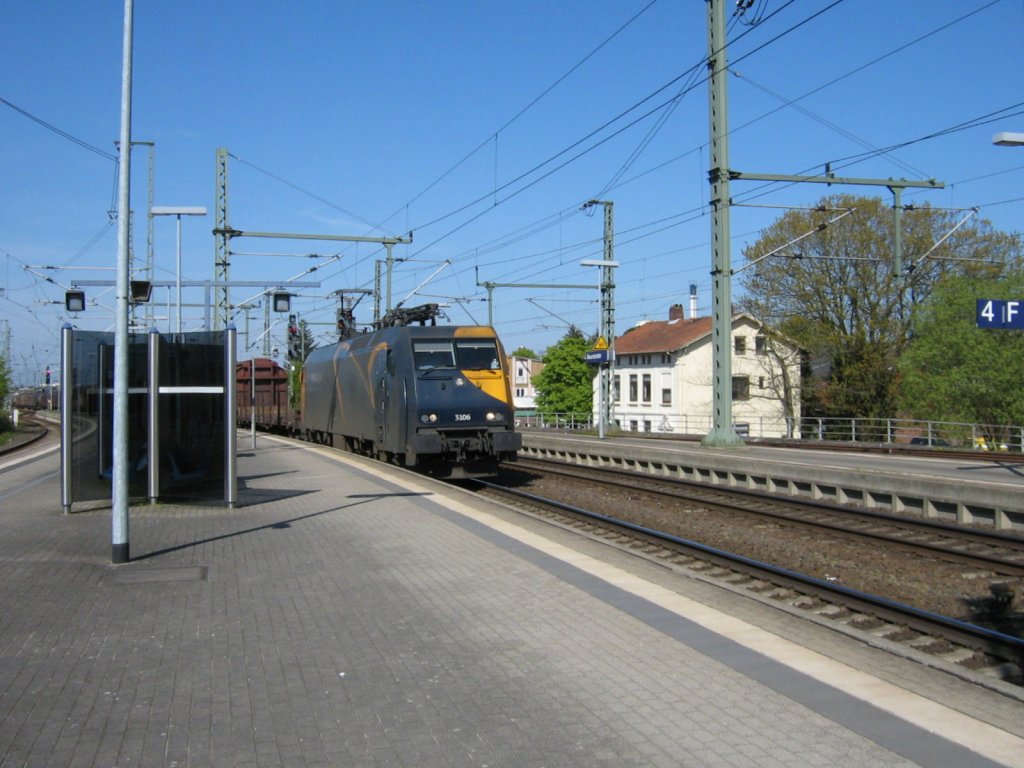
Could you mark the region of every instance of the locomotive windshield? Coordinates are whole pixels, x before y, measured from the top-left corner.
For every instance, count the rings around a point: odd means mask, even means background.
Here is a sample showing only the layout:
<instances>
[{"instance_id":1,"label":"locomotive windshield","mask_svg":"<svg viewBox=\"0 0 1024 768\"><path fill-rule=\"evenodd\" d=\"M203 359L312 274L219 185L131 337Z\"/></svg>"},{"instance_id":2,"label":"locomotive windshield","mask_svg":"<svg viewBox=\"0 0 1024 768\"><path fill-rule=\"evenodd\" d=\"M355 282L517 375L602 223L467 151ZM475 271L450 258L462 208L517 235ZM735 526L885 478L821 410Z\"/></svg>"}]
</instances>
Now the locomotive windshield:
<instances>
[{"instance_id":1,"label":"locomotive windshield","mask_svg":"<svg viewBox=\"0 0 1024 768\"><path fill-rule=\"evenodd\" d=\"M456 347L459 367L464 370L499 370L500 366L496 345L493 340L481 339L483 340L456 340Z\"/></svg>"},{"instance_id":2,"label":"locomotive windshield","mask_svg":"<svg viewBox=\"0 0 1024 768\"><path fill-rule=\"evenodd\" d=\"M437 369L486 370L500 370L500 363L495 342L487 339L475 340L466 339L453 342L449 340L441 341L413 341L413 351L416 370L421 372Z\"/></svg>"},{"instance_id":3,"label":"locomotive windshield","mask_svg":"<svg viewBox=\"0 0 1024 768\"><path fill-rule=\"evenodd\" d=\"M455 367L454 349L451 341L414 341L413 348L415 367L417 371L426 371L441 368L451 369Z\"/></svg>"}]
</instances>

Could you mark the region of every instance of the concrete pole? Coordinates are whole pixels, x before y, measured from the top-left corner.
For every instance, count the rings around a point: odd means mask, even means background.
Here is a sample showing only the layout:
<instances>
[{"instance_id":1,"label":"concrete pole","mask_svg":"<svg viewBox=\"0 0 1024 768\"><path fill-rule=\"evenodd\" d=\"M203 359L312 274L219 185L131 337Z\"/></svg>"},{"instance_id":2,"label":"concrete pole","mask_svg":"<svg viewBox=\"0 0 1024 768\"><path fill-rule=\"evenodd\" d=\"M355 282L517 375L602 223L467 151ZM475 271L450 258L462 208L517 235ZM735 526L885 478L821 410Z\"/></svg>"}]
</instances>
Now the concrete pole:
<instances>
[{"instance_id":1,"label":"concrete pole","mask_svg":"<svg viewBox=\"0 0 1024 768\"><path fill-rule=\"evenodd\" d=\"M133 0L124 0L124 13L121 115L119 154L118 205L118 242L115 326L113 442L112 537L112 560L116 565L130 561L128 477L129 462L128 449L128 374L130 255L130 171L133 28Z\"/></svg>"}]
</instances>

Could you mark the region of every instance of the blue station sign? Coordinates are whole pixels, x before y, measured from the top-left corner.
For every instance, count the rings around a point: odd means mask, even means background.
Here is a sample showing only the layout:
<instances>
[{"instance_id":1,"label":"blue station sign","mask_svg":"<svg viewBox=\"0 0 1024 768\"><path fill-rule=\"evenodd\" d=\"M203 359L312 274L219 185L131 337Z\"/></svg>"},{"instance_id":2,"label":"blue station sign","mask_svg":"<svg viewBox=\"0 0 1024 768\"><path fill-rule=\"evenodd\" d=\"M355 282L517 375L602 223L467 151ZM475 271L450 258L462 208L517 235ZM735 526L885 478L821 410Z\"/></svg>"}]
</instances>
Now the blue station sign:
<instances>
[{"instance_id":1,"label":"blue station sign","mask_svg":"<svg viewBox=\"0 0 1024 768\"><path fill-rule=\"evenodd\" d=\"M977 327L989 329L1024 329L1024 300L977 299Z\"/></svg>"},{"instance_id":2,"label":"blue station sign","mask_svg":"<svg viewBox=\"0 0 1024 768\"><path fill-rule=\"evenodd\" d=\"M594 349L584 353L584 362L594 365L607 363L611 361L612 351L608 349Z\"/></svg>"}]
</instances>

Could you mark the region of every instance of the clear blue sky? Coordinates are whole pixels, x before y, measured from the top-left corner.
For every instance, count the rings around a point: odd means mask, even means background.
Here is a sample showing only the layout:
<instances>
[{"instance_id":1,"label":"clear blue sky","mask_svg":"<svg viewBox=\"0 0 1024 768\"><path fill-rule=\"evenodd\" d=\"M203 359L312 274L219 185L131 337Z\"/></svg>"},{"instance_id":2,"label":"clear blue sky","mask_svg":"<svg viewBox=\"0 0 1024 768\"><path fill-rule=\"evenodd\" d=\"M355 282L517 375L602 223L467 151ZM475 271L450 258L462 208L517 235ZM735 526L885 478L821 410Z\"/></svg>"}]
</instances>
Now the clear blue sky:
<instances>
[{"instance_id":1,"label":"clear blue sky","mask_svg":"<svg viewBox=\"0 0 1024 768\"><path fill-rule=\"evenodd\" d=\"M452 262L406 303L447 302L453 323L487 322L486 292L476 282L597 284L597 270L578 263L601 255L602 216L581 214L579 205L595 197L615 202L618 333L644 319L660 319L697 284L702 315L710 309L706 54L706 4L698 0L601 0L587 4L526 0L518 3L373 1L284 3L259 0L135 4L133 140L155 142L155 205L207 206L207 218L183 220L184 279L213 279L215 150L230 150L229 224L245 231L392 236L414 232L414 243L395 248L394 301L404 299L448 260ZM945 190L906 194L906 201L948 208L981 207L980 215L1005 232L1024 230L1024 149L993 147L995 131L1024 131L1024 0L760 0L729 28L731 168L751 173L819 173L829 161L841 175L877 178L936 178ZM57 364L62 309L63 287L76 279L114 279L117 245L117 229L107 215L115 200L114 142L119 137L123 3L38 0L4 6L4 65L0 77L0 252L3 285L0 318L9 322L16 383L39 382L44 366ZM569 322L594 333L598 320L597 290L496 288L493 320L508 349L526 345L540 352L563 336ZM237 252L343 256L305 279L320 279L321 288L301 290L294 307L326 338L334 318L333 290L370 287L381 249L365 244L235 239ZM741 266L743 249L788 206L809 206L830 190L815 184L775 188L734 182L733 200L763 206L732 209L733 267ZM235 255L231 279L283 282L322 261L303 256ZM146 255L147 151L137 146L131 162L136 261ZM155 220L156 280L174 279L174 219ZM112 329L113 313L92 305L72 322L84 329ZM167 292L157 292L156 325L167 331ZM113 289L91 288L88 295L113 307ZM202 312L186 308L184 328L198 328ZM831 189L890 198L887 189ZM357 308L357 321L370 321L368 298ZM284 351L283 322L273 332L274 345ZM238 288L231 295L239 303L256 292ZM199 304L203 293L193 289L184 301ZM888 154L872 150L906 144Z\"/></svg>"}]
</instances>

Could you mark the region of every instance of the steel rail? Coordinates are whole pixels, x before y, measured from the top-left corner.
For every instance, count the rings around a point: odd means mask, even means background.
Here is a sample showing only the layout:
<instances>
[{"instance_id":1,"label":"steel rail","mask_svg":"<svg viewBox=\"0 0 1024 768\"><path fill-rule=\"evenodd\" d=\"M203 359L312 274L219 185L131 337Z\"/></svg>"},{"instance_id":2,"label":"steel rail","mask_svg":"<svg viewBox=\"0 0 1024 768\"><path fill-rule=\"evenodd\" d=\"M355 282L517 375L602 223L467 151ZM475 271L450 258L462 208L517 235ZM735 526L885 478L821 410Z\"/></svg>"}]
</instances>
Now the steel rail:
<instances>
[{"instance_id":1,"label":"steel rail","mask_svg":"<svg viewBox=\"0 0 1024 768\"><path fill-rule=\"evenodd\" d=\"M517 461L516 469L536 467L541 471L579 479L594 479L588 472L610 477L599 477L599 482L614 486L725 510L758 515L793 524L819 528L871 541L881 541L913 551L924 551L951 561L990 568L1005 576L1024 577L1024 538L1009 534L968 529L940 521L904 517L807 499L796 499L743 488L722 489L669 478L642 475L638 477L631 473L615 469L570 467L540 459L527 459ZM809 519L800 516L806 513L819 513L887 526L913 534L944 535L955 541L1009 550L1019 559L1015 560L983 553L974 553L945 545L914 540L881 532L859 530L847 524ZM730 495L774 505L776 509L758 508L726 500ZM637 480L673 486L673 490L637 486ZM630 479L617 481L611 475ZM785 513L786 508L793 510L794 514Z\"/></svg>"},{"instance_id":2,"label":"steel rail","mask_svg":"<svg viewBox=\"0 0 1024 768\"><path fill-rule=\"evenodd\" d=\"M477 484L502 494L507 494L541 506L551 508L633 533L662 544L669 543L688 552L699 553L700 558L762 580L768 575L773 583L841 605L856 612L869 614L888 622L898 624L926 635L939 636L958 645L986 653L1024 668L1024 639L932 612L926 611L885 598L856 590L660 531L579 507L477 479Z\"/></svg>"}]
</instances>

